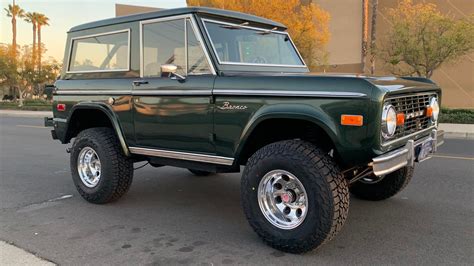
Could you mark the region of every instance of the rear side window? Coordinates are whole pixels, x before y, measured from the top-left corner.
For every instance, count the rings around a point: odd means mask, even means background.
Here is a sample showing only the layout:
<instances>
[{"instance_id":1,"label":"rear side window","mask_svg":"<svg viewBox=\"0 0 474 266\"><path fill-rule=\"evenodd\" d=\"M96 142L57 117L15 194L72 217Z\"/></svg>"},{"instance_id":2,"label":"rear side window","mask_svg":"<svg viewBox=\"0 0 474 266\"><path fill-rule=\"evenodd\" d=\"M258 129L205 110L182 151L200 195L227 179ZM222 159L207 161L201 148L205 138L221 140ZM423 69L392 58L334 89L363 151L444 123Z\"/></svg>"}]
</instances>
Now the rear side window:
<instances>
[{"instance_id":1,"label":"rear side window","mask_svg":"<svg viewBox=\"0 0 474 266\"><path fill-rule=\"evenodd\" d=\"M114 32L75 38L72 39L72 50L70 56L68 72L98 72L121 71L129 71L129 59L130 55L129 46L129 30L123 30L125 31Z\"/></svg>"}]
</instances>

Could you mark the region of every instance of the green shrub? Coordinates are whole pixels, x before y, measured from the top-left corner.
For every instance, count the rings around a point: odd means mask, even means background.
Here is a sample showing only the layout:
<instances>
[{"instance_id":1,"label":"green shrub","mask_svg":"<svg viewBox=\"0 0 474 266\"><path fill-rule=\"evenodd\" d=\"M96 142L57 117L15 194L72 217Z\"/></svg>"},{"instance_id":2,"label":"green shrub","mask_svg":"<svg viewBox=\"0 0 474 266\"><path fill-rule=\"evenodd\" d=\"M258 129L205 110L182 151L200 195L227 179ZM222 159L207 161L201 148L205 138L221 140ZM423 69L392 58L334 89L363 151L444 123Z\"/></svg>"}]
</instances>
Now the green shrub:
<instances>
[{"instance_id":1,"label":"green shrub","mask_svg":"<svg viewBox=\"0 0 474 266\"><path fill-rule=\"evenodd\" d=\"M440 115L439 122L442 123L450 123L469 124L474 124L474 109L454 109L442 108Z\"/></svg>"}]
</instances>

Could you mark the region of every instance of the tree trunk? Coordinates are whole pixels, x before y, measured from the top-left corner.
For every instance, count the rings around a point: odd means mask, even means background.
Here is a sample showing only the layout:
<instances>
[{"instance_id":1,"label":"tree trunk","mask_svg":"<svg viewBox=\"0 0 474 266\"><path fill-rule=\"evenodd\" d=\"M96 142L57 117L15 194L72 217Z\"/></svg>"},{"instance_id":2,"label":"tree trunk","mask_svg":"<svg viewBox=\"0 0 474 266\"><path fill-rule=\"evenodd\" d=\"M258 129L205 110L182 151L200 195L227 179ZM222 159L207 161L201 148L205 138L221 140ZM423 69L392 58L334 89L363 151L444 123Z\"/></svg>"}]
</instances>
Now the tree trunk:
<instances>
[{"instance_id":1,"label":"tree trunk","mask_svg":"<svg viewBox=\"0 0 474 266\"><path fill-rule=\"evenodd\" d=\"M362 22L363 33L362 40L362 57L361 62L362 64L361 69L362 67L362 72L365 73L366 71L366 67L368 48L368 18L369 0L363 0L362 7L363 7Z\"/></svg>"},{"instance_id":2,"label":"tree trunk","mask_svg":"<svg viewBox=\"0 0 474 266\"><path fill-rule=\"evenodd\" d=\"M19 97L19 107L22 107L24 104L23 91L19 88L18 87Z\"/></svg>"},{"instance_id":3,"label":"tree trunk","mask_svg":"<svg viewBox=\"0 0 474 266\"><path fill-rule=\"evenodd\" d=\"M372 7L371 29L371 44L370 48L371 52L370 64L371 62L370 73L373 75L375 72L375 63L376 43L376 36L377 22L378 0L373 0Z\"/></svg>"},{"instance_id":4,"label":"tree trunk","mask_svg":"<svg viewBox=\"0 0 474 266\"><path fill-rule=\"evenodd\" d=\"M36 57L37 53L36 55L37 50L36 45L36 25L33 21L33 48L32 55L33 69L35 66L36 61Z\"/></svg>"},{"instance_id":5,"label":"tree trunk","mask_svg":"<svg viewBox=\"0 0 474 266\"><path fill-rule=\"evenodd\" d=\"M12 25L12 44L13 54L16 58L17 47L16 34L16 19L15 15L12 15L12 21L11 19Z\"/></svg>"},{"instance_id":6,"label":"tree trunk","mask_svg":"<svg viewBox=\"0 0 474 266\"><path fill-rule=\"evenodd\" d=\"M37 56L38 64L38 72L41 73L41 69L42 55L42 51L41 34L41 25L38 25L37 29L38 33L38 58Z\"/></svg>"}]
</instances>

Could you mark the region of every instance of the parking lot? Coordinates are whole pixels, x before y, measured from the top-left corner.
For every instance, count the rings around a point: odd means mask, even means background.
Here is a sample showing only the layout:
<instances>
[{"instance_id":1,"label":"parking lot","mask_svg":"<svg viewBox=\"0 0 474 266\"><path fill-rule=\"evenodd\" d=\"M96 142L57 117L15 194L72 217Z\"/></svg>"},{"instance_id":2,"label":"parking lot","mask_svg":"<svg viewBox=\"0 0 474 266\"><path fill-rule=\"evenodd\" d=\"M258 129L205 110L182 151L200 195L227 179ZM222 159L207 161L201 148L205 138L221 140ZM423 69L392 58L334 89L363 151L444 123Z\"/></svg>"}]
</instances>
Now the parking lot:
<instances>
[{"instance_id":1,"label":"parking lot","mask_svg":"<svg viewBox=\"0 0 474 266\"><path fill-rule=\"evenodd\" d=\"M127 195L117 202L105 205L92 205L83 200L76 191L70 177L69 158L65 150L67 146L51 139L49 129L43 127L40 118L0 117L0 240L5 240L58 264L87 264L100 265L123 264L200 264L204 265L239 264L274 264L278 265L311 264L335 265L346 264L442 264L465 265L474 263L474 144L473 140L447 139L436 157L418 166L413 180L405 190L393 198L382 202L367 202L352 198L348 220L342 232L333 240L318 250L302 255L285 254L267 247L248 226L240 206L240 174L221 174L205 177L196 177L184 169L168 167L156 168L148 166L136 171L133 185Z\"/></svg>"}]
</instances>

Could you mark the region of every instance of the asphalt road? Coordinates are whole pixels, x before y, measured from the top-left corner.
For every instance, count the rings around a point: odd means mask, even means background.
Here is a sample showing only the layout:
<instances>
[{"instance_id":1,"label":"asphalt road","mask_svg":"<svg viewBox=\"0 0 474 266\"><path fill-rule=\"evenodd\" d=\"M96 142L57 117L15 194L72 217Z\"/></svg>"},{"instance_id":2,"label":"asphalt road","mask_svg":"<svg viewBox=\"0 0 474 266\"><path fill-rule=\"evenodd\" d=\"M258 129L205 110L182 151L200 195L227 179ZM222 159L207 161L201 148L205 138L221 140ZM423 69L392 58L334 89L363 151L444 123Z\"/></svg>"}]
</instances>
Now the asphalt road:
<instances>
[{"instance_id":1,"label":"asphalt road","mask_svg":"<svg viewBox=\"0 0 474 266\"><path fill-rule=\"evenodd\" d=\"M240 174L223 174L207 177L196 177L185 170L171 167L155 168L148 166L135 172L135 180L128 194L116 203L104 205L92 205L83 200L75 190L70 175L68 155L65 151L66 146L50 138L49 129L43 128L41 119L0 117L0 238L57 263L65 265L167 264L274 264L278 265L311 264L335 265L348 264L430 264L472 265L474 261L474 181L474 141L448 139L438 156L418 166L411 184L401 194L382 202L367 202L352 198L348 220L341 233L332 241L316 251L301 255L284 254L264 245L248 225L241 210L239 194Z\"/></svg>"}]
</instances>

